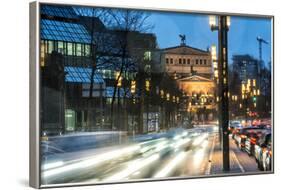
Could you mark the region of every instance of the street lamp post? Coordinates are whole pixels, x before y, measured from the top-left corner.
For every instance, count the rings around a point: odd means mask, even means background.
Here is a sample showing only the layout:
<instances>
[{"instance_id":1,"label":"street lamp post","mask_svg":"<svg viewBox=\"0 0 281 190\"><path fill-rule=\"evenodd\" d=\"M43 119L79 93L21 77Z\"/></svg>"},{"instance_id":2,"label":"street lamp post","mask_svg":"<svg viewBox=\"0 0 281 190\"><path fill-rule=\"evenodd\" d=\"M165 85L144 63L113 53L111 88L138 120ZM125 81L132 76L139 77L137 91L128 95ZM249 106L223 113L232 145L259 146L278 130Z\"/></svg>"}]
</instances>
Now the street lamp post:
<instances>
[{"instance_id":1,"label":"street lamp post","mask_svg":"<svg viewBox=\"0 0 281 190\"><path fill-rule=\"evenodd\" d=\"M218 48L219 52L218 63L218 75L219 103L219 113L220 117L219 122L219 126L222 131L222 141L223 167L223 171L230 171L229 148L229 136L228 125L229 121L228 92L228 46L227 35L230 24L230 17L223 15L219 16L210 16L210 25L212 31L217 30L218 32ZM215 23L218 19L218 25Z\"/></svg>"}]
</instances>

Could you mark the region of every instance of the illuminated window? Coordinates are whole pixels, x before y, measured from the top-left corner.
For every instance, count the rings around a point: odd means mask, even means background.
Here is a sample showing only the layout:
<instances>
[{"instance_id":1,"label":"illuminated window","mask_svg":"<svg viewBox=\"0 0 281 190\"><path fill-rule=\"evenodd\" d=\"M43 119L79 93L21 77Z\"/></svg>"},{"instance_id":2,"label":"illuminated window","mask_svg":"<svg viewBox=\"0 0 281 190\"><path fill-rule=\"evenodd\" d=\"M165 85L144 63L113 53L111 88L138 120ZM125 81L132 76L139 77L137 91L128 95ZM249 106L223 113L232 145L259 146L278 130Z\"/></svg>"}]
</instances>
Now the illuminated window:
<instances>
[{"instance_id":1,"label":"illuminated window","mask_svg":"<svg viewBox=\"0 0 281 190\"><path fill-rule=\"evenodd\" d=\"M63 42L62 41L58 41L58 52L64 54L64 49Z\"/></svg>"},{"instance_id":2,"label":"illuminated window","mask_svg":"<svg viewBox=\"0 0 281 190\"><path fill-rule=\"evenodd\" d=\"M82 53L81 49L82 51L81 44L76 44L76 54L77 56L81 56L82 55L81 51Z\"/></svg>"},{"instance_id":3,"label":"illuminated window","mask_svg":"<svg viewBox=\"0 0 281 190\"><path fill-rule=\"evenodd\" d=\"M48 53L52 53L52 52L54 49L54 45L53 41L48 41Z\"/></svg>"},{"instance_id":4,"label":"illuminated window","mask_svg":"<svg viewBox=\"0 0 281 190\"><path fill-rule=\"evenodd\" d=\"M144 60L151 61L151 52L150 51L146 51L144 54Z\"/></svg>"},{"instance_id":5,"label":"illuminated window","mask_svg":"<svg viewBox=\"0 0 281 190\"><path fill-rule=\"evenodd\" d=\"M73 44L71 43L67 43L67 54L69 55L73 55Z\"/></svg>"},{"instance_id":6,"label":"illuminated window","mask_svg":"<svg viewBox=\"0 0 281 190\"><path fill-rule=\"evenodd\" d=\"M85 47L85 56L90 56L90 45L86 44Z\"/></svg>"}]
</instances>

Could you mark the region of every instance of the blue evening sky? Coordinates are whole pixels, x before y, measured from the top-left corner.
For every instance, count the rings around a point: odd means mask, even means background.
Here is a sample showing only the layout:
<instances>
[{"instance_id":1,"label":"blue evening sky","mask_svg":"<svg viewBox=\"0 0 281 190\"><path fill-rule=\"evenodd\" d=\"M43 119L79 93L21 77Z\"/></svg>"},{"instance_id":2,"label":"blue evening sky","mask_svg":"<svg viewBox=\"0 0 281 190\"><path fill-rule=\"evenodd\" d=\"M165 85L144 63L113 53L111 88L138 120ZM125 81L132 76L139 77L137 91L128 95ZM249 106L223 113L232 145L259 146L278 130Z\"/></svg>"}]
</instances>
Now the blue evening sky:
<instances>
[{"instance_id":1,"label":"blue evening sky","mask_svg":"<svg viewBox=\"0 0 281 190\"><path fill-rule=\"evenodd\" d=\"M163 12L151 12L148 22L154 25L154 27L151 32L156 34L159 47L164 48L180 45L180 41L179 34L186 34L186 41L187 45L205 50L213 44L217 44L217 31L212 32L208 24L209 18L207 15L197 14L175 13ZM229 61L232 63L231 59L233 54L248 54L258 59L259 56L258 43L255 37L260 36L270 43L267 45L263 45L263 59L266 64L271 60L271 19L265 18L242 17L236 16L231 16L231 23L228 40L229 50Z\"/></svg>"}]
</instances>

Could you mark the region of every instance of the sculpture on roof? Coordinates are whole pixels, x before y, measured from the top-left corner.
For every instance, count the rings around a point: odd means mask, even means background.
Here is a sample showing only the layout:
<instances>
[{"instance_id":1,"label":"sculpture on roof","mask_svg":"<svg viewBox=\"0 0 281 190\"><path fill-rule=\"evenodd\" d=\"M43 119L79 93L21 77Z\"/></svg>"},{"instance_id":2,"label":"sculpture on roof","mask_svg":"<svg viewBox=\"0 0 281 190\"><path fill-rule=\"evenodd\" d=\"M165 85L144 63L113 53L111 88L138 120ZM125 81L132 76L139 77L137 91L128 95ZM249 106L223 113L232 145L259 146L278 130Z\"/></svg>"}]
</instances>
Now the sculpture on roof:
<instances>
[{"instance_id":1,"label":"sculpture on roof","mask_svg":"<svg viewBox=\"0 0 281 190\"><path fill-rule=\"evenodd\" d=\"M185 44L186 40L186 35L182 34L179 35L179 36L181 40L181 45L185 45L186 43Z\"/></svg>"}]
</instances>

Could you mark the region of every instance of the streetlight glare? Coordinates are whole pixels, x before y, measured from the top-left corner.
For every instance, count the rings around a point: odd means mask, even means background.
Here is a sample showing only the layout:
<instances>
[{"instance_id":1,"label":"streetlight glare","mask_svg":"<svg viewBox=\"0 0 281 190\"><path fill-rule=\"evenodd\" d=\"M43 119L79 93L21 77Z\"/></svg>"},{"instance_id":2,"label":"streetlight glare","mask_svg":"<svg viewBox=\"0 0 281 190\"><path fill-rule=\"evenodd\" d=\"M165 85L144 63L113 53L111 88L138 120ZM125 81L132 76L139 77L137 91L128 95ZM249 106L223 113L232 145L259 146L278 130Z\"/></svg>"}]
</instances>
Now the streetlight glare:
<instances>
[{"instance_id":1,"label":"streetlight glare","mask_svg":"<svg viewBox=\"0 0 281 190\"><path fill-rule=\"evenodd\" d=\"M216 26L216 16L214 15L210 15L209 18L209 24L211 27Z\"/></svg>"},{"instance_id":2,"label":"streetlight glare","mask_svg":"<svg viewBox=\"0 0 281 190\"><path fill-rule=\"evenodd\" d=\"M231 17L229 16L227 16L227 26L230 27L231 23Z\"/></svg>"}]
</instances>

